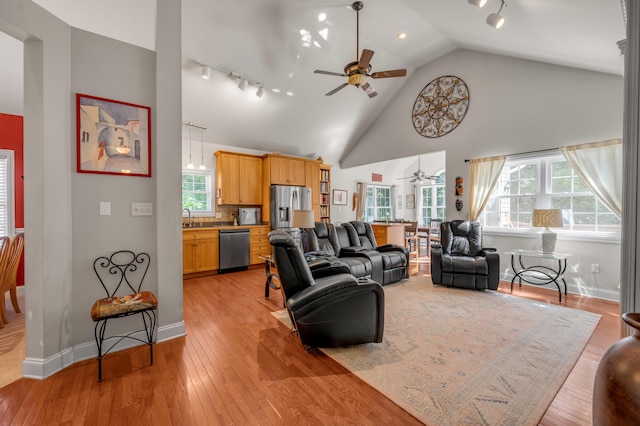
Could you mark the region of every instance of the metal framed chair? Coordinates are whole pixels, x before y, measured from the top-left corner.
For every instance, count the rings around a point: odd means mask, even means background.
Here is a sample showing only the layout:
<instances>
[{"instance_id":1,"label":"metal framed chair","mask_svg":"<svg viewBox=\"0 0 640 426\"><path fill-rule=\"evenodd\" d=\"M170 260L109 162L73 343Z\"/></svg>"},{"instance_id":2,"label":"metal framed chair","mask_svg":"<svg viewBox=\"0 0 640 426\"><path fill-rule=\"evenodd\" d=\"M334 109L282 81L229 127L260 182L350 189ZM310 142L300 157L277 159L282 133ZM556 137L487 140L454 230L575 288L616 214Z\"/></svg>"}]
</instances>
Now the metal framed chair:
<instances>
[{"instance_id":1,"label":"metal framed chair","mask_svg":"<svg viewBox=\"0 0 640 426\"><path fill-rule=\"evenodd\" d=\"M91 310L91 318L96 322L94 334L98 350L98 382L102 382L102 358L124 339L131 339L149 345L150 365L153 365L153 345L156 322L156 317L155 313L158 303L156 296L150 291L141 291L142 284L150 265L150 256L146 253L135 253L128 250L122 250L113 253L109 257L103 256L97 258L93 264L94 271L106 293L107 297L96 301ZM143 328L128 333L105 337L108 320L140 314L142 318ZM105 350L104 345L106 341L112 341L111 345ZM139 338L137 334L144 331L144 338Z\"/></svg>"}]
</instances>

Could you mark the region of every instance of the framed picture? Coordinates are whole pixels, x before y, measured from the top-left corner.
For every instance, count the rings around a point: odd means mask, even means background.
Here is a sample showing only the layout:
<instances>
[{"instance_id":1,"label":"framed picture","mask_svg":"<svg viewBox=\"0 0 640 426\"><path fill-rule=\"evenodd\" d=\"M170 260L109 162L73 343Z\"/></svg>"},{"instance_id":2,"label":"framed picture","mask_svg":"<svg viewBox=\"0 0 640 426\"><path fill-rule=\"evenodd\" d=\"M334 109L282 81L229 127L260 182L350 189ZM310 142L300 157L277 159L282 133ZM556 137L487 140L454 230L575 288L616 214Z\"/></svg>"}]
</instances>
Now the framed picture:
<instances>
[{"instance_id":1,"label":"framed picture","mask_svg":"<svg viewBox=\"0 0 640 426\"><path fill-rule=\"evenodd\" d=\"M346 205L347 203L347 197L348 193L347 190L342 190L334 189L333 192L333 204L336 205Z\"/></svg>"},{"instance_id":2,"label":"framed picture","mask_svg":"<svg viewBox=\"0 0 640 426\"><path fill-rule=\"evenodd\" d=\"M415 195L411 194L407 195L406 196L406 202L407 204L411 203L415 203Z\"/></svg>"},{"instance_id":3,"label":"framed picture","mask_svg":"<svg viewBox=\"0 0 640 426\"><path fill-rule=\"evenodd\" d=\"M409 209L414 209L415 207L415 203L413 202L407 202L406 204L406 208Z\"/></svg>"},{"instance_id":4,"label":"framed picture","mask_svg":"<svg viewBox=\"0 0 640 426\"><path fill-rule=\"evenodd\" d=\"M76 98L77 153L77 173L91 173L151 177L151 112L149 107L91 96L77 93Z\"/></svg>"}]
</instances>

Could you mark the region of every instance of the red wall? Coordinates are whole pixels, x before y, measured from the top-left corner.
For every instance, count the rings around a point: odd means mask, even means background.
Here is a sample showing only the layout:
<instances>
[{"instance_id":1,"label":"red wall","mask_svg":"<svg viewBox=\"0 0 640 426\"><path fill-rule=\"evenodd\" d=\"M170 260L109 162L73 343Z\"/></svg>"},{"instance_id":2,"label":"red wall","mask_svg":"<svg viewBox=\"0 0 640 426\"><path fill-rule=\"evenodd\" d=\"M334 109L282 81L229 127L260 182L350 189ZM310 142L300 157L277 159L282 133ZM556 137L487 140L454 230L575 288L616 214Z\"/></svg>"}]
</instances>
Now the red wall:
<instances>
[{"instance_id":1,"label":"red wall","mask_svg":"<svg viewBox=\"0 0 640 426\"><path fill-rule=\"evenodd\" d=\"M15 186L15 224L16 228L24 228L24 190L23 167L23 117L19 116L0 113L0 149L14 150L14 160L15 174L14 178ZM17 285L24 285L24 255L18 270Z\"/></svg>"}]
</instances>

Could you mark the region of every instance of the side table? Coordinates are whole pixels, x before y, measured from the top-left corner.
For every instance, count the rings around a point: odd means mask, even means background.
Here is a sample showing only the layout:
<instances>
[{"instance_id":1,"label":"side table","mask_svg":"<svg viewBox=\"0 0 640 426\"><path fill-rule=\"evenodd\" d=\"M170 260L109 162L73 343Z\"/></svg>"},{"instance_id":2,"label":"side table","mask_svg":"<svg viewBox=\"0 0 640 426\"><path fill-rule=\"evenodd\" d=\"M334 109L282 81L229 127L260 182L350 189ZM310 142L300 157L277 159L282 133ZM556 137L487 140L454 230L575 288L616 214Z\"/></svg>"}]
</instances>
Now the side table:
<instances>
[{"instance_id":1,"label":"side table","mask_svg":"<svg viewBox=\"0 0 640 426\"><path fill-rule=\"evenodd\" d=\"M263 255L265 256L260 255L259 258L265 261L265 272L266 276L265 289L265 298L269 298L269 289L272 288L277 290L281 287L274 283L274 278L278 279L277 274L271 272L271 267L273 263L273 259L271 255Z\"/></svg>"},{"instance_id":2,"label":"side table","mask_svg":"<svg viewBox=\"0 0 640 426\"><path fill-rule=\"evenodd\" d=\"M511 250L503 253L511 256L511 264L514 275L511 281L511 293L513 290L513 284L517 278L521 287L522 281L534 285L538 285L555 284L559 292L559 302L562 303L562 291L560 285L560 281L564 286L564 293L566 298L567 292L567 287L566 282L563 276L567 267L567 259L572 254L555 252L553 253L543 253L532 250ZM557 268L538 264L526 266L523 258L527 258L539 261L543 259L549 259L557 262Z\"/></svg>"}]
</instances>

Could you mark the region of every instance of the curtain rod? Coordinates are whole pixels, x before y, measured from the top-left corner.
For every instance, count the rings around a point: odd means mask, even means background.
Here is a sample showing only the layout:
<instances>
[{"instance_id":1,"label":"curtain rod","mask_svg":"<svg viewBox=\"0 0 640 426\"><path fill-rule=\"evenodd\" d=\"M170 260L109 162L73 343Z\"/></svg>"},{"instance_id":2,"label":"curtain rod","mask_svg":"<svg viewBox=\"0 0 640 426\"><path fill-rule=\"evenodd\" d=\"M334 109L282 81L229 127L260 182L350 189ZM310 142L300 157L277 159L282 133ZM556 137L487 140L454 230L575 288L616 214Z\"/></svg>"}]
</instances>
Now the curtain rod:
<instances>
[{"instance_id":1,"label":"curtain rod","mask_svg":"<svg viewBox=\"0 0 640 426\"><path fill-rule=\"evenodd\" d=\"M191 122L182 122L182 125L199 128L202 129L207 129L207 127L202 125L195 124Z\"/></svg>"},{"instance_id":2,"label":"curtain rod","mask_svg":"<svg viewBox=\"0 0 640 426\"><path fill-rule=\"evenodd\" d=\"M561 149L559 148L548 148L550 149L535 150L524 152L513 154L506 155L507 158L523 155L541 153L554 151L558 151ZM464 162L470 162L471 160L469 159L465 159Z\"/></svg>"}]
</instances>

